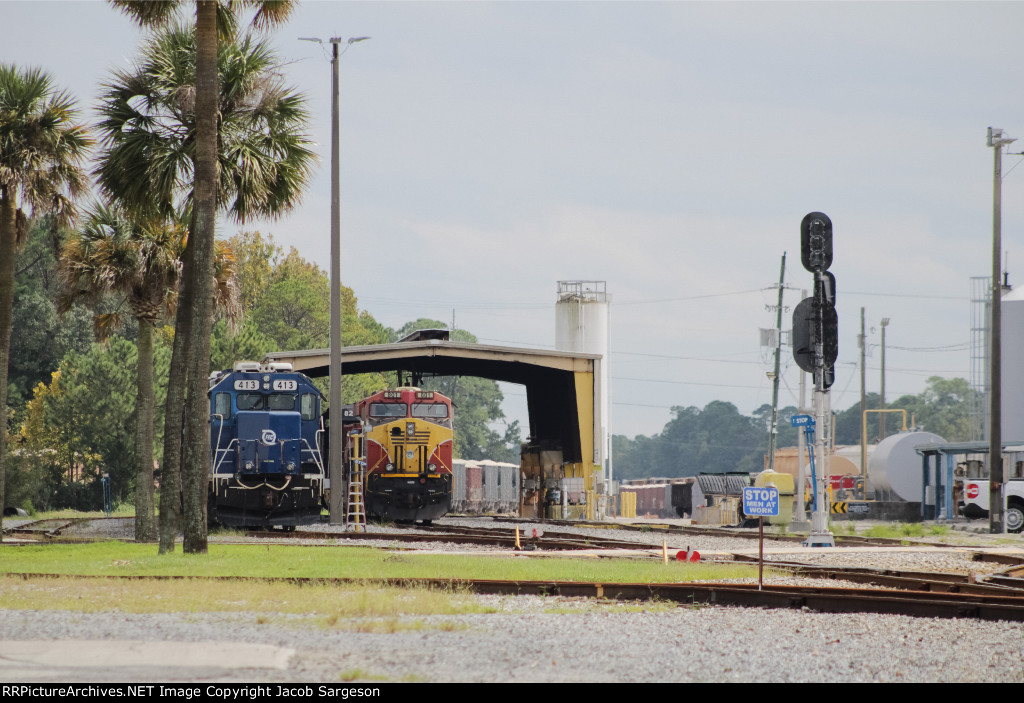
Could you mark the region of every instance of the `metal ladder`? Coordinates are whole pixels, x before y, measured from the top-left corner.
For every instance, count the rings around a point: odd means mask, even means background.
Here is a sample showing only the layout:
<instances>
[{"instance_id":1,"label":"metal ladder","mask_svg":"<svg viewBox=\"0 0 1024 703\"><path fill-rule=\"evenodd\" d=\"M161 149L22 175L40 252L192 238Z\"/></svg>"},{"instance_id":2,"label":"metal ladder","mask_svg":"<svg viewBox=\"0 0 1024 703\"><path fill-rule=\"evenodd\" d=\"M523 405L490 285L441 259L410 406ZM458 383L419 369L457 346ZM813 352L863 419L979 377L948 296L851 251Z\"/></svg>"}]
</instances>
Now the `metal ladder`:
<instances>
[{"instance_id":1,"label":"metal ladder","mask_svg":"<svg viewBox=\"0 0 1024 703\"><path fill-rule=\"evenodd\" d=\"M352 457L349 468L347 510L345 524L345 531L366 532L366 523L365 504L363 496L363 477L365 461L361 454L361 435L350 435L354 440Z\"/></svg>"}]
</instances>

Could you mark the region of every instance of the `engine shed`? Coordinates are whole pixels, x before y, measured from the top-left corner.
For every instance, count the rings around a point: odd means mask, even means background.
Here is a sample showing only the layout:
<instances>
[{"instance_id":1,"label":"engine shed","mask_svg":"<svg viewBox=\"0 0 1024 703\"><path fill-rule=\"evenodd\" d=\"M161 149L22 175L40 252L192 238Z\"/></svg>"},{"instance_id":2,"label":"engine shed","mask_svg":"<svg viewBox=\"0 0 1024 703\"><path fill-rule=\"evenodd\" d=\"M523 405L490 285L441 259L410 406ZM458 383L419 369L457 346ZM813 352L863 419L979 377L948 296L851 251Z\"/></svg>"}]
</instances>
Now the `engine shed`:
<instances>
[{"instance_id":1,"label":"engine shed","mask_svg":"<svg viewBox=\"0 0 1024 703\"><path fill-rule=\"evenodd\" d=\"M407 341L378 345L344 347L341 351L342 375L390 371L400 371L423 375L470 376L523 385L526 390L529 419L529 433L533 443L561 449L566 476L585 478L587 492L594 490L594 479L604 460L601 442L595 442L606 419L600 417L600 372L603 356L596 354L462 343L439 339L411 339ZM328 377L330 354L328 349L269 353L266 362L290 362L295 370L312 377Z\"/></svg>"}]
</instances>

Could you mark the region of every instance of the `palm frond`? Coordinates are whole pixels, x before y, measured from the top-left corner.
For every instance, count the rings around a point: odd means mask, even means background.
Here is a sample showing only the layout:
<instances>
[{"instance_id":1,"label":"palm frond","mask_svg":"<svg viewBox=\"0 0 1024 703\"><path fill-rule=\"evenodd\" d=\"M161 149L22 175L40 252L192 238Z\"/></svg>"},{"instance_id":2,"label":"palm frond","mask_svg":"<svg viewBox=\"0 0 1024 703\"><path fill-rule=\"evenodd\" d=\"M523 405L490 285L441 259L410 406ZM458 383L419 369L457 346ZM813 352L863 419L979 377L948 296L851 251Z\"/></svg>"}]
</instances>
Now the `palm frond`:
<instances>
[{"instance_id":1,"label":"palm frond","mask_svg":"<svg viewBox=\"0 0 1024 703\"><path fill-rule=\"evenodd\" d=\"M109 0L112 5L134 20L142 27L153 27L160 26L174 19L181 9L182 3L178 0Z\"/></svg>"},{"instance_id":2,"label":"palm frond","mask_svg":"<svg viewBox=\"0 0 1024 703\"><path fill-rule=\"evenodd\" d=\"M84 125L76 124L77 116L74 100L69 92L56 90L48 74L38 68L20 69L10 64L0 64L0 182L14 202L18 211L24 206L36 210L53 212L58 223L69 223L76 215L73 199L84 190L86 183L83 171L83 165L92 142Z\"/></svg>"},{"instance_id":3,"label":"palm frond","mask_svg":"<svg viewBox=\"0 0 1024 703\"><path fill-rule=\"evenodd\" d=\"M95 175L105 197L145 215L169 217L173 212L190 211L195 153L195 33L191 28L172 24L154 35L132 70L116 72L105 85L100 110L103 151ZM240 223L254 216L273 217L297 204L316 160L306 128L309 116L304 97L286 86L280 73L280 62L267 42L246 35L235 41L221 42L217 58L220 75L220 137L218 205Z\"/></svg>"}]
</instances>

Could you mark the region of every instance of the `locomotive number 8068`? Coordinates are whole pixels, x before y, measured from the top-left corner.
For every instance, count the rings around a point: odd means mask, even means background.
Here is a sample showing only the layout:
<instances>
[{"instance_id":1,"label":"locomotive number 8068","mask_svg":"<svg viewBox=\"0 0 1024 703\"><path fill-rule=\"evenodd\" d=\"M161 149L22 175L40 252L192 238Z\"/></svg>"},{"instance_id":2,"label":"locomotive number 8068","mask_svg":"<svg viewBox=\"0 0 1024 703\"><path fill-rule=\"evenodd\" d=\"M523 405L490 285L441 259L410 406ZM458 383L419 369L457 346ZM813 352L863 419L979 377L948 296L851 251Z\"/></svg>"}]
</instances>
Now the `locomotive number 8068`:
<instances>
[{"instance_id":1,"label":"locomotive number 8068","mask_svg":"<svg viewBox=\"0 0 1024 703\"><path fill-rule=\"evenodd\" d=\"M411 521L430 521L441 517L450 509L452 494L453 417L451 400L437 392L405 387L394 390L381 391L357 403L354 410L361 422L366 466L365 488L364 493L368 515L384 520Z\"/></svg>"}]
</instances>

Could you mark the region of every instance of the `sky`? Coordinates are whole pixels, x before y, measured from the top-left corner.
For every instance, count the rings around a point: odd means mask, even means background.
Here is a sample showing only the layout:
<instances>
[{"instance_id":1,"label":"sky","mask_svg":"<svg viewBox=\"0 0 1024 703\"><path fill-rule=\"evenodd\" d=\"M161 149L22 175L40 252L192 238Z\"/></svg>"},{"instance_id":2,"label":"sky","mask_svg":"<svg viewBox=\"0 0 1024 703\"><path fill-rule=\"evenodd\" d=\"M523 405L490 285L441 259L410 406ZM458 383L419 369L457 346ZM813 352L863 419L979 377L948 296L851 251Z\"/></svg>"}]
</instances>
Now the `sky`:
<instances>
[{"instance_id":1,"label":"sky","mask_svg":"<svg viewBox=\"0 0 1024 703\"><path fill-rule=\"evenodd\" d=\"M840 344L831 407L842 410L860 400L860 310L865 309L867 392L879 392L881 319L890 318L886 333L886 398L921 392L930 376L969 378L972 277L992 275L993 150L986 145L987 126L1024 138L1024 2L350 2L306 0L271 36L288 82L308 97L320 164L300 208L277 221L246 223L330 270L330 63L320 47L298 37L373 37L350 47L340 58L342 280L377 321L395 328L421 316L451 322L488 344L554 348L557 281L604 280L611 295L609 334L613 432L656 435L672 417L671 408L727 400L746 415L772 400L771 353L760 346L759 329L773 327L781 258L786 255L783 329L813 278L799 263L799 223L808 211L826 212L832 221ZM106 2L0 2L0 62L42 67L81 101L87 121L110 71L130 66L145 35ZM1002 237L1010 283L1024 283L1024 156L1005 155L1002 186ZM784 345L779 406L798 404L800 373ZM507 416L525 422L525 393L504 384ZM222 221L218 234L228 238L241 227Z\"/></svg>"}]
</instances>

